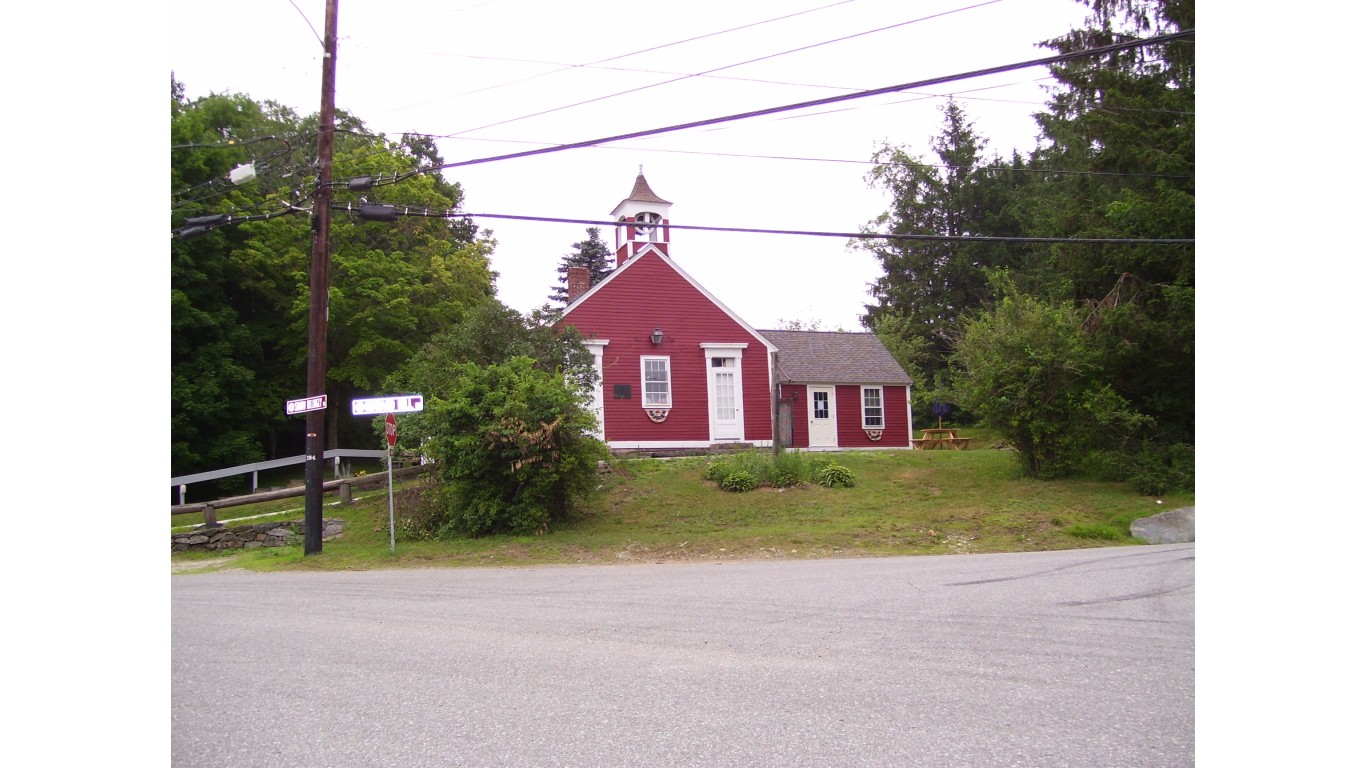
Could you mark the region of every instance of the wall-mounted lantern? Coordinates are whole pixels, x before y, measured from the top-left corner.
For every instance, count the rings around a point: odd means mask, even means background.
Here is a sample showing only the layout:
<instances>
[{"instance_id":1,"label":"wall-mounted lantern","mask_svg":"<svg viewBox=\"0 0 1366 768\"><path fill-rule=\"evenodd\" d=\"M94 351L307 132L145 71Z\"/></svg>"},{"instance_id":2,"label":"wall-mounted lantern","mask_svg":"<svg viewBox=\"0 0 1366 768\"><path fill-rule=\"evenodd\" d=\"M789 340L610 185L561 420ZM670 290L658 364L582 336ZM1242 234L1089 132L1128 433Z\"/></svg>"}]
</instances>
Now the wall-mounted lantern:
<instances>
[{"instance_id":1,"label":"wall-mounted lantern","mask_svg":"<svg viewBox=\"0 0 1366 768\"><path fill-rule=\"evenodd\" d=\"M658 346L662 343L664 336L662 330L658 327L656 327L650 336L650 339L654 345Z\"/></svg>"}]
</instances>

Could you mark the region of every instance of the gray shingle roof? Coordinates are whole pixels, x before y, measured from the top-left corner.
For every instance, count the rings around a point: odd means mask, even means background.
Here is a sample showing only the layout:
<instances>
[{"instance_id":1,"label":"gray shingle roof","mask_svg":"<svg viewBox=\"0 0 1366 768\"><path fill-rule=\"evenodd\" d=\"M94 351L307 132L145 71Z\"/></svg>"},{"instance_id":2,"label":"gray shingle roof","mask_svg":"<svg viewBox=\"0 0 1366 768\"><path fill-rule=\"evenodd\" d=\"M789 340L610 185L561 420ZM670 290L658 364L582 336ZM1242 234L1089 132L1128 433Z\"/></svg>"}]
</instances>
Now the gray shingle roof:
<instances>
[{"instance_id":1,"label":"gray shingle roof","mask_svg":"<svg viewBox=\"0 0 1366 768\"><path fill-rule=\"evenodd\" d=\"M757 331L778 347L779 380L785 382L895 384L911 384L911 379L873 333L772 330Z\"/></svg>"},{"instance_id":2,"label":"gray shingle roof","mask_svg":"<svg viewBox=\"0 0 1366 768\"><path fill-rule=\"evenodd\" d=\"M631 193L622 203L630 201L664 204L671 205L670 201L665 200L661 198L651 190L642 172L637 177ZM622 204L618 203L618 207Z\"/></svg>"}]
</instances>

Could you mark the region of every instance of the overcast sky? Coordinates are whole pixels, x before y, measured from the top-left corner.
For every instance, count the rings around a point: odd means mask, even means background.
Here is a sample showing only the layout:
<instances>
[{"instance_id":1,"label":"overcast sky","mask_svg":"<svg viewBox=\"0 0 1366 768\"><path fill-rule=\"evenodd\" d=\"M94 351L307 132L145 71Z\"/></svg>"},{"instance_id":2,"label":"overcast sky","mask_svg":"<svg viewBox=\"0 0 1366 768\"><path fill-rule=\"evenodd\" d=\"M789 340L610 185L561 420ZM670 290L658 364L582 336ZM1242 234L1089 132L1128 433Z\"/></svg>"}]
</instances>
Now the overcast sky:
<instances>
[{"instance_id":1,"label":"overcast sky","mask_svg":"<svg viewBox=\"0 0 1366 768\"><path fill-rule=\"evenodd\" d=\"M336 104L392 138L406 131L438 135L441 154L452 162L610 136L1047 57L1037 43L1080 25L1086 9L1074 0L822 0L621 4L592 0L396 0L381 3L340 0ZM865 182L871 155L882 142L905 145L929 159L928 139L942 127L941 108L950 94L964 106L992 152L1030 151L1037 130L1031 115L1045 103L1046 69L1038 68L817 108L590 148L448 170L465 189L467 212L603 220L628 193L641 166L655 193L672 202L674 224L854 233L886 208L886 197ZM675 231L671 253L676 262L743 318L760 329L792 320L855 331L879 268L874 258L840 238ZM314 114L320 106L325 0L243 0L229 5L192 0L177 4L176 23L198 34L171 36L169 65L192 97L231 90ZM500 300L525 313L546 301L560 258L585 236L585 224L526 223L488 218L477 222L499 240L493 260Z\"/></svg>"}]
</instances>

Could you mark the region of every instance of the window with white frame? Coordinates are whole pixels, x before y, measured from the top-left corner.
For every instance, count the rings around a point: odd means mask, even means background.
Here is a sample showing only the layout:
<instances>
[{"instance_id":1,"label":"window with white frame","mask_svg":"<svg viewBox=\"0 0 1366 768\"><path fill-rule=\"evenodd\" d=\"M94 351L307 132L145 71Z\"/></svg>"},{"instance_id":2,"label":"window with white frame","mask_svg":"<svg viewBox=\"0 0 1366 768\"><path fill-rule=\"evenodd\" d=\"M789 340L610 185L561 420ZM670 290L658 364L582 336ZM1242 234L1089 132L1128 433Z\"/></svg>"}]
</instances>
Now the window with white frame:
<instances>
[{"instance_id":1,"label":"window with white frame","mask_svg":"<svg viewBox=\"0 0 1366 768\"><path fill-rule=\"evenodd\" d=\"M670 357L642 357L642 382L643 404L645 408L669 408L671 404Z\"/></svg>"},{"instance_id":2,"label":"window with white frame","mask_svg":"<svg viewBox=\"0 0 1366 768\"><path fill-rule=\"evenodd\" d=\"M862 391L863 413L863 428L868 429L882 429L884 425L883 402L883 391L881 386L875 387L863 387Z\"/></svg>"}]
</instances>

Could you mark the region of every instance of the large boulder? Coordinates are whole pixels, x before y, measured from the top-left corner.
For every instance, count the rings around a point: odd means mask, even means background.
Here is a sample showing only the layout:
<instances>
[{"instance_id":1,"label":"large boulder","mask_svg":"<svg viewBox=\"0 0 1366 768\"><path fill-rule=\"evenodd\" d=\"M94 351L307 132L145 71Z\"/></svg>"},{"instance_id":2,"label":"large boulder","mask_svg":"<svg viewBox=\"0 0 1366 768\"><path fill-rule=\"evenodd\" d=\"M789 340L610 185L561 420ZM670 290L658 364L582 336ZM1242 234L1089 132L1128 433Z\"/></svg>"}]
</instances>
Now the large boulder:
<instances>
[{"instance_id":1,"label":"large boulder","mask_svg":"<svg viewBox=\"0 0 1366 768\"><path fill-rule=\"evenodd\" d=\"M1195 542L1195 509L1193 506L1170 510L1148 517L1137 519L1131 523L1130 532L1132 536L1150 544L1190 543Z\"/></svg>"}]
</instances>

